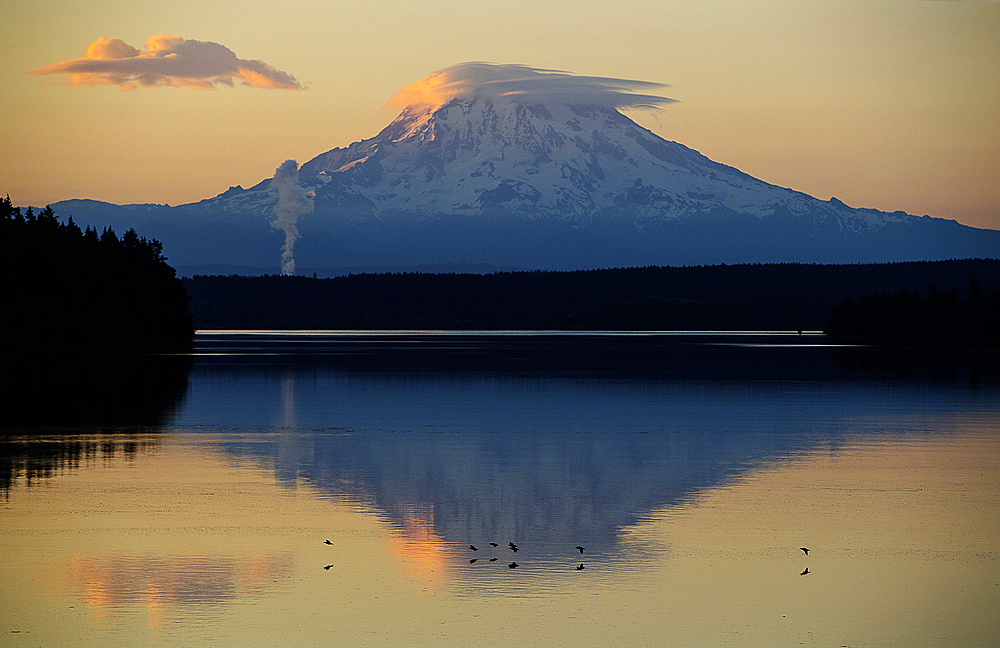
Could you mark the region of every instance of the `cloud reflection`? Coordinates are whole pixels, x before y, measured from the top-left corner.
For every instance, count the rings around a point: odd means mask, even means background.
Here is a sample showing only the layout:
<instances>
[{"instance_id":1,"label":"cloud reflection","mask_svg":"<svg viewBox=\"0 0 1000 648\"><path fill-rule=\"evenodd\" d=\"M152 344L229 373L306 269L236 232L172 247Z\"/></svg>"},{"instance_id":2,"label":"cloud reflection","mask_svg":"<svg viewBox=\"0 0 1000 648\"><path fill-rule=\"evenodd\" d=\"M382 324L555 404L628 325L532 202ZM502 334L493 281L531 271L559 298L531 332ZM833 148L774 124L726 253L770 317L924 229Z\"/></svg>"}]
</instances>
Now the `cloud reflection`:
<instances>
[{"instance_id":1,"label":"cloud reflection","mask_svg":"<svg viewBox=\"0 0 1000 648\"><path fill-rule=\"evenodd\" d=\"M411 579L425 586L436 586L448 581L455 565L455 557L452 548L434 529L434 504L396 504L393 519L400 533L388 534L385 538L389 553L401 561L405 574Z\"/></svg>"},{"instance_id":2,"label":"cloud reflection","mask_svg":"<svg viewBox=\"0 0 1000 648\"><path fill-rule=\"evenodd\" d=\"M196 612L206 606L228 603L241 596L260 594L270 588L275 580L287 577L292 571L293 553L272 554L255 554L242 557L199 555L136 555L76 554L70 558L68 571L61 577L84 597L92 623L103 627L116 613L135 612L137 608L145 608L147 627L160 626L168 610L179 612Z\"/></svg>"}]
</instances>

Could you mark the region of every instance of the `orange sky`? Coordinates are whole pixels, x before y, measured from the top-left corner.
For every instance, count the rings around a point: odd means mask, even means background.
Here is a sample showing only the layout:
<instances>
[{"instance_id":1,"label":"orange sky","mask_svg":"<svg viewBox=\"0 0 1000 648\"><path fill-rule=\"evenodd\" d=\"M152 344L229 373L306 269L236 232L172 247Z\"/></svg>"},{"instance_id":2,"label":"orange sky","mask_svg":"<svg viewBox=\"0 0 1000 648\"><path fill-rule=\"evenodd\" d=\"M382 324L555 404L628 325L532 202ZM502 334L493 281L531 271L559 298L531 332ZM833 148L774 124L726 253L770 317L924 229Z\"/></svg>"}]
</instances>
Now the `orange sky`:
<instances>
[{"instance_id":1,"label":"orange sky","mask_svg":"<svg viewBox=\"0 0 1000 648\"><path fill-rule=\"evenodd\" d=\"M15 204L44 204L70 198L179 204L211 197L238 183L248 187L270 176L284 159L305 161L332 148L375 135L400 109L385 105L400 89L432 72L465 61L485 61L668 84L663 93L679 103L629 115L651 130L764 180L827 199L833 195L850 205L950 218L978 227L1000 228L1000 4L935 1L830 1L640 0L624 6L590 2L503 0L487 3L386 0L347 4L304 0L245 2L106 3L41 0L10 8L0 28L5 43L16 44L0 61L4 90L0 194L9 194ZM168 49L180 45L201 55L199 69L177 69Z\"/></svg>"}]
</instances>

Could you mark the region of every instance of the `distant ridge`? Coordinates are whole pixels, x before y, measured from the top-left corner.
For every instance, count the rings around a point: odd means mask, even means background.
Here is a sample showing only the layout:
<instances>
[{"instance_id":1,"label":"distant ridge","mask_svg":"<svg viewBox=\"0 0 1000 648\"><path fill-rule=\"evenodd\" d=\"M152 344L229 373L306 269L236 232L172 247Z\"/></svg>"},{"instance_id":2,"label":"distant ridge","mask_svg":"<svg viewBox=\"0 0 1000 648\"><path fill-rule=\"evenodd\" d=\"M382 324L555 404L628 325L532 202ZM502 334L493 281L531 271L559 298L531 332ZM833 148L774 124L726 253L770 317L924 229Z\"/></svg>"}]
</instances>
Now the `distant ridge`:
<instances>
[{"instance_id":1,"label":"distant ridge","mask_svg":"<svg viewBox=\"0 0 1000 648\"><path fill-rule=\"evenodd\" d=\"M489 274L499 272L512 272L526 270L522 268L508 268L489 265L457 262L439 264L383 266L329 267L320 268L302 267L297 269L296 274L307 277L328 278L358 274L401 273L446 274ZM221 275L260 276L276 273L276 268L255 266L234 266L219 264L205 264L203 265L180 265L176 267L179 277L191 277L201 275Z\"/></svg>"},{"instance_id":2,"label":"distant ridge","mask_svg":"<svg viewBox=\"0 0 1000 648\"><path fill-rule=\"evenodd\" d=\"M562 272L537 271L487 274L359 274L337 278L201 276L182 280L192 298L191 309L198 329L414 329L469 330L506 329L543 330L823 330L834 308L847 295L857 300L867 294L902 290L926 292L931 285L946 291L954 286L964 300L974 278L983 293L1000 289L1000 260L971 260L855 265L774 264L634 268Z\"/></svg>"}]
</instances>

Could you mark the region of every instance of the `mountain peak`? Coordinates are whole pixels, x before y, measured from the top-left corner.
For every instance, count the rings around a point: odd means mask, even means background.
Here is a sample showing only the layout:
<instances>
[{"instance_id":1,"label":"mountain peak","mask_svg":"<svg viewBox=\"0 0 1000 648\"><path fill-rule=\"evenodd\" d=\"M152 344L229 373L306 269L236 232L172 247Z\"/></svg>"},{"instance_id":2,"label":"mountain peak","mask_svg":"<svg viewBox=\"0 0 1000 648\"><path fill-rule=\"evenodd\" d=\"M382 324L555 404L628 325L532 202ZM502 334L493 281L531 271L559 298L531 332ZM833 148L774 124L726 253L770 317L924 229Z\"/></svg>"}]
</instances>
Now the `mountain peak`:
<instances>
[{"instance_id":1,"label":"mountain peak","mask_svg":"<svg viewBox=\"0 0 1000 648\"><path fill-rule=\"evenodd\" d=\"M421 139L433 139L434 119L435 107L428 104L412 104L404 108L394 121L379 134L378 139L383 139L393 143L414 137Z\"/></svg>"},{"instance_id":2,"label":"mountain peak","mask_svg":"<svg viewBox=\"0 0 1000 648\"><path fill-rule=\"evenodd\" d=\"M772 186L713 161L684 146L660 138L606 103L569 103L567 92L548 102L529 102L526 93L476 93L455 97L442 104L420 103L405 106L399 116L376 137L328 152L303 166L303 181L313 186L319 201L332 191L342 196L347 184L355 199L364 197L369 213L460 214L468 216L501 213L535 218L544 216L577 222L615 211L631 222L652 218L677 218L739 199L742 209L760 209L777 192L784 201L794 193ZM535 93L530 98L541 99L543 93Z\"/></svg>"}]
</instances>

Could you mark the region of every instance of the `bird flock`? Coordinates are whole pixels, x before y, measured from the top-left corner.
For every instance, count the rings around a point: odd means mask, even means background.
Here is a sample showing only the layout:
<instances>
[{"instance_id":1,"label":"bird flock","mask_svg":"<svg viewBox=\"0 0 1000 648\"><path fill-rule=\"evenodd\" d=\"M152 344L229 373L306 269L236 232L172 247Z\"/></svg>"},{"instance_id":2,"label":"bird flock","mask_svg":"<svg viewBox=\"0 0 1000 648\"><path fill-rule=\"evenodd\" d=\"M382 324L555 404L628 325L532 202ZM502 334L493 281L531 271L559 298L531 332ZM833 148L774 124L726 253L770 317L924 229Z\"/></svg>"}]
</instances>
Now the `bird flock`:
<instances>
[{"instance_id":1,"label":"bird flock","mask_svg":"<svg viewBox=\"0 0 1000 648\"><path fill-rule=\"evenodd\" d=\"M518 545L511 541L508 545L509 550L516 554L519 550ZM520 566L514 559L507 565L509 569L515 569ZM574 547L582 556L585 552L585 547L578 545ZM469 551L478 552L479 548L473 544L469 544ZM585 569L585 564L581 562L574 570L580 571ZM804 546L799 549L808 557L810 550ZM811 570L807 567L799 574L804 576L809 574ZM494 549L499 549L499 544L494 542L487 543ZM474 564L479 561L478 557L469 559L469 564ZM500 559L496 556L489 558L488 562L496 562ZM324 566L324 570L329 570L335 565L329 564ZM334 545L328 538L323 544L330 545Z\"/></svg>"},{"instance_id":2,"label":"bird flock","mask_svg":"<svg viewBox=\"0 0 1000 648\"><path fill-rule=\"evenodd\" d=\"M514 553L519 551L519 546L512 541L508 543L508 549ZM515 569L520 566L515 560L508 563L508 568ZM585 547L579 545L574 548L582 555L585 551ZM473 544L469 544L469 550L475 552L479 551L479 548ZM583 562L574 568L578 571L586 568ZM494 542L487 543L494 549L499 548L499 544ZM469 559L469 564L474 564L479 561L478 557ZM489 562L497 562L499 559L495 556L489 559Z\"/></svg>"},{"instance_id":3,"label":"bird flock","mask_svg":"<svg viewBox=\"0 0 1000 648\"><path fill-rule=\"evenodd\" d=\"M508 549L514 553L519 551L519 546L512 541L508 543ZM515 569L521 565L514 560L507 565L509 569ZM479 548L473 544L469 544L469 551L478 552ZM578 545L574 547L582 555L585 551L585 547ZM578 571L585 569L585 565L582 562L574 569ZM499 544L494 542L487 543L494 549L499 549ZM469 559L469 564L474 564L479 561L478 557ZM496 562L500 559L496 556L489 558L488 562ZM323 567L324 570L330 570L335 564L328 564ZM333 546L333 544L329 539L325 539L324 544Z\"/></svg>"}]
</instances>

